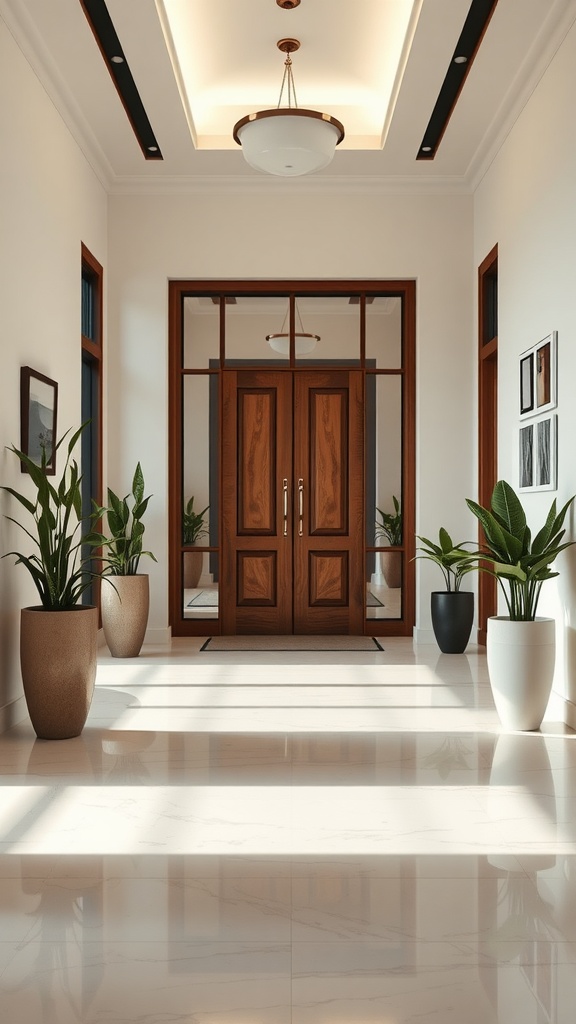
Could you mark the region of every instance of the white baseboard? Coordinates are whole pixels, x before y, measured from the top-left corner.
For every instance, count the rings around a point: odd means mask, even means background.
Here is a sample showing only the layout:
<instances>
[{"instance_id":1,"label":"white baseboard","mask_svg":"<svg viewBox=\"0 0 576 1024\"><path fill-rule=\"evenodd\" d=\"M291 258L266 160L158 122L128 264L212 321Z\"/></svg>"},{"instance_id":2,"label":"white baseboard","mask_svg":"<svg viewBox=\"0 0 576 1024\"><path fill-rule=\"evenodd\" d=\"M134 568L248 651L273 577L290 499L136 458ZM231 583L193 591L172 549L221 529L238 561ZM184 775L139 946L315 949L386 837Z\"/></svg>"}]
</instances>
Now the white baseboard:
<instances>
[{"instance_id":1,"label":"white baseboard","mask_svg":"<svg viewBox=\"0 0 576 1024\"><path fill-rule=\"evenodd\" d=\"M28 718L28 713L25 699L23 695L1 708L0 709L0 733L4 733L12 727Z\"/></svg>"},{"instance_id":2,"label":"white baseboard","mask_svg":"<svg viewBox=\"0 0 576 1024\"><path fill-rule=\"evenodd\" d=\"M171 627L166 627L164 628L151 628L147 629L144 640L144 644L159 646L169 646L171 642Z\"/></svg>"},{"instance_id":3,"label":"white baseboard","mask_svg":"<svg viewBox=\"0 0 576 1024\"><path fill-rule=\"evenodd\" d=\"M563 697L564 711L563 719L564 723L574 730L576 730L576 704Z\"/></svg>"},{"instance_id":4,"label":"white baseboard","mask_svg":"<svg viewBox=\"0 0 576 1024\"><path fill-rule=\"evenodd\" d=\"M160 646L166 646L170 645L171 639L171 627L157 628L147 629L144 640L144 644ZM99 629L97 641L98 648L106 647L106 643L103 629Z\"/></svg>"},{"instance_id":5,"label":"white baseboard","mask_svg":"<svg viewBox=\"0 0 576 1024\"><path fill-rule=\"evenodd\" d=\"M416 627L413 628L413 643L416 645L437 645L436 639L432 628L425 629Z\"/></svg>"}]
</instances>

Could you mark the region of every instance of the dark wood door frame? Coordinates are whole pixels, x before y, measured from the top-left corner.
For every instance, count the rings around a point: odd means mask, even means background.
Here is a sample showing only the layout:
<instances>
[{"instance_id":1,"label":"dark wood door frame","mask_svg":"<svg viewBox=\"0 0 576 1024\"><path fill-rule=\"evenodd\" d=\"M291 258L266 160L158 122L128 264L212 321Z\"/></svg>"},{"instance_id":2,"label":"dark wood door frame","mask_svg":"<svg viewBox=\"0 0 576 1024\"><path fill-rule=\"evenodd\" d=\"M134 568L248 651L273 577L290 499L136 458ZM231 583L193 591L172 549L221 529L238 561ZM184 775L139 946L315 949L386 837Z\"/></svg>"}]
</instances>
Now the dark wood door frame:
<instances>
[{"instance_id":1,"label":"dark wood door frame","mask_svg":"<svg viewBox=\"0 0 576 1024\"><path fill-rule=\"evenodd\" d=\"M478 268L478 385L479 391L478 466L479 471L478 492L480 505L489 506L493 489L497 479L497 371L498 337L497 333L498 261L498 248L496 244ZM496 613L497 601L497 581L486 573L480 573L478 581L478 643L486 645L487 618ZM479 528L479 542L484 539Z\"/></svg>"},{"instance_id":2,"label":"dark wood door frame","mask_svg":"<svg viewBox=\"0 0 576 1024\"><path fill-rule=\"evenodd\" d=\"M401 619L369 619L364 622L365 633L377 636L412 636L415 619L415 575L413 559L415 554L415 357L416 283L412 280L274 280L264 281L197 279L169 281L169 597L170 623L173 636L218 635L221 628L218 620L184 619L182 604L182 542L181 521L183 501L183 455L184 451L182 391L183 381L187 375L209 375L218 381L218 390L221 395L221 379L226 370L226 304L236 296L269 297L288 297L290 305L291 349L289 363L284 369L298 372L313 368L312 360L304 365L295 361L295 300L304 296L349 297L360 306L360 353L359 366L365 376L398 375L402 382L402 463L403 541L400 547L404 563L402 613ZM183 364L184 299L188 296L208 296L219 303L221 313L219 367L189 368ZM372 369L366 357L366 304L371 297L402 297L402 361L400 367ZM211 536L207 549L215 556L221 549L220 524L218 538ZM364 561L378 548L364 544ZM220 467L219 482L221 491L223 481Z\"/></svg>"}]
</instances>

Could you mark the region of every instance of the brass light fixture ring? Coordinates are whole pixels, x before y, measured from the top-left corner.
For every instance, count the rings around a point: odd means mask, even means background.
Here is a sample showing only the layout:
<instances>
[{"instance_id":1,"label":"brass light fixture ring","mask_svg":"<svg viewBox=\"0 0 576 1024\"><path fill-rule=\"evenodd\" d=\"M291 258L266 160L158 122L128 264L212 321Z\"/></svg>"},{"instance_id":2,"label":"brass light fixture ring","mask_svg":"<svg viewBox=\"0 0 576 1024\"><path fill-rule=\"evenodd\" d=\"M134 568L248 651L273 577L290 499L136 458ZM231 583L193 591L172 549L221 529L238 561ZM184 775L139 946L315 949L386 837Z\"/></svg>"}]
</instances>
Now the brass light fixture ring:
<instances>
[{"instance_id":1,"label":"brass light fixture ring","mask_svg":"<svg viewBox=\"0 0 576 1024\"><path fill-rule=\"evenodd\" d=\"M287 10L291 10L295 8L300 5L301 0L276 0L277 5L281 8Z\"/></svg>"},{"instance_id":2,"label":"brass light fixture ring","mask_svg":"<svg viewBox=\"0 0 576 1024\"><path fill-rule=\"evenodd\" d=\"M315 339L316 343L322 339L319 335L307 332L295 332L294 336L296 339L303 338ZM273 333L265 336L265 340L268 341L272 339L279 339L290 338L290 334L286 332L282 332L278 333Z\"/></svg>"},{"instance_id":3,"label":"brass light fixture ring","mask_svg":"<svg viewBox=\"0 0 576 1024\"><path fill-rule=\"evenodd\" d=\"M299 40L294 38L283 38L277 41L277 48L283 52L289 54L295 52L299 49L301 44Z\"/></svg>"},{"instance_id":4,"label":"brass light fixture ring","mask_svg":"<svg viewBox=\"0 0 576 1024\"><path fill-rule=\"evenodd\" d=\"M338 119L328 114L303 108L274 108L256 112L245 116L236 123L233 130L233 137L237 144L241 146L241 142L238 133L243 126L251 121L260 120L267 117L282 116L317 118L328 122L335 127L339 135L337 145L341 142L345 136L344 126Z\"/></svg>"}]
</instances>

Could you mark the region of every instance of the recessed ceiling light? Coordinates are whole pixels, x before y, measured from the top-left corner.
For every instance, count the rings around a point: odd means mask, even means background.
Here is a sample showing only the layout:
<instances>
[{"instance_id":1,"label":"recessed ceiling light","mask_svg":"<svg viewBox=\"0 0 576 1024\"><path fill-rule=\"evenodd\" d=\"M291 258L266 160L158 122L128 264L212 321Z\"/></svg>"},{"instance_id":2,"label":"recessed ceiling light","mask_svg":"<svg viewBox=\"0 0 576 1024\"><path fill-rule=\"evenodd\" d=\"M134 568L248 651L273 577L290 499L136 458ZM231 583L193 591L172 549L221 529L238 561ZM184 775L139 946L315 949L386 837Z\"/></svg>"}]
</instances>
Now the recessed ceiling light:
<instances>
[{"instance_id":1,"label":"recessed ceiling light","mask_svg":"<svg viewBox=\"0 0 576 1024\"><path fill-rule=\"evenodd\" d=\"M459 55L461 56L456 56L454 59L454 63L459 64L463 64L467 62L468 58L463 55Z\"/></svg>"},{"instance_id":2,"label":"recessed ceiling light","mask_svg":"<svg viewBox=\"0 0 576 1024\"><path fill-rule=\"evenodd\" d=\"M147 148L149 152L156 152L158 151L158 147L154 145L150 145L152 146L148 146Z\"/></svg>"},{"instance_id":3,"label":"recessed ceiling light","mask_svg":"<svg viewBox=\"0 0 576 1024\"><path fill-rule=\"evenodd\" d=\"M113 63L119 64L124 63L124 57L120 55L115 55L110 58Z\"/></svg>"},{"instance_id":4,"label":"recessed ceiling light","mask_svg":"<svg viewBox=\"0 0 576 1024\"><path fill-rule=\"evenodd\" d=\"M431 146L422 146L421 148L422 152L431 152L432 148Z\"/></svg>"}]
</instances>

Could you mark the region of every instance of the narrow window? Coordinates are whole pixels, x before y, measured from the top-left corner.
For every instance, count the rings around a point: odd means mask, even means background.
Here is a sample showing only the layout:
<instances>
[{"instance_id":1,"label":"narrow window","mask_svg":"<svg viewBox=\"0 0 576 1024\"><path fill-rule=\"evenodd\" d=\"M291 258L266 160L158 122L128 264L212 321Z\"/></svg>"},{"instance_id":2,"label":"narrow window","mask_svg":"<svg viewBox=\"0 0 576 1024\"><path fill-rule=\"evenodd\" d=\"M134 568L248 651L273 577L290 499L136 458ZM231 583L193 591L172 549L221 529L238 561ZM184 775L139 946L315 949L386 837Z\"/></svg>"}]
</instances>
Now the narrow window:
<instances>
[{"instance_id":1,"label":"narrow window","mask_svg":"<svg viewBox=\"0 0 576 1024\"><path fill-rule=\"evenodd\" d=\"M83 433L81 450L82 486L82 516L88 516L92 508L92 499L102 505L102 358L103 326L102 322L103 300L103 267L82 244L81 283L81 343L82 365L81 400L81 421L88 424ZM83 599L85 604L97 604L99 596L94 585L85 591Z\"/></svg>"}]
</instances>

